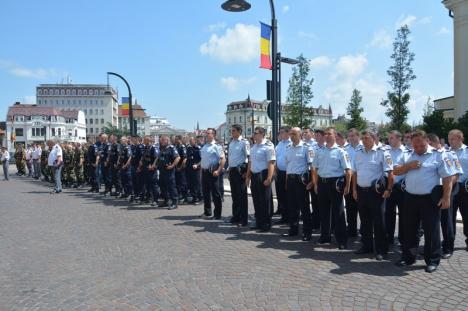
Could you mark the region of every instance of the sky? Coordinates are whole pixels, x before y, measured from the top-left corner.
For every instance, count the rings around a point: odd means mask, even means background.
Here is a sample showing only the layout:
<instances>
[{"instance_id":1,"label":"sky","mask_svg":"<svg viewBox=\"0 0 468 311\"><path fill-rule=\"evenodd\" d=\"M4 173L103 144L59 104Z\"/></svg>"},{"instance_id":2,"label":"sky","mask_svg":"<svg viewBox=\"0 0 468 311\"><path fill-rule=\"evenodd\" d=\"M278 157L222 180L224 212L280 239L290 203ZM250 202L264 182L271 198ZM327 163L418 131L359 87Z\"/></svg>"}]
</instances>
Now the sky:
<instances>
[{"instance_id":1,"label":"sky","mask_svg":"<svg viewBox=\"0 0 468 311\"><path fill-rule=\"evenodd\" d=\"M259 22L271 23L270 8L267 0L249 0L253 8L243 13L232 13L221 10L223 0L173 1L149 0L86 0L76 1L42 0L2 1L0 9L0 117L5 120L8 106L17 101L35 104L35 88L38 84L66 82L68 75L73 83L107 83L106 72L113 71L121 74L130 82L133 95L149 114L166 117L174 126L190 130L199 122L202 128L217 126L225 121L226 105L233 101L243 100L250 94L251 99L262 100L266 98L265 80L271 79L271 71L259 68L260 61ZM311 75L314 79L312 106L332 106L334 116L346 113L346 106L355 87L363 94L364 117L378 123L387 121L384 108L379 104L389 90L387 70L391 64L392 44L398 27L407 24L412 32L410 49L415 53L414 72L417 77L412 83L409 122L418 124L428 97L434 99L453 95L453 22L440 0L359 0L353 1L331 0L275 0L275 6L278 23L279 49L283 56L294 58L302 53L311 63ZM282 88L283 102L286 96L291 67L285 63L282 69ZM115 78L110 78L110 84L119 90L120 97L127 96L126 86Z\"/></svg>"}]
</instances>

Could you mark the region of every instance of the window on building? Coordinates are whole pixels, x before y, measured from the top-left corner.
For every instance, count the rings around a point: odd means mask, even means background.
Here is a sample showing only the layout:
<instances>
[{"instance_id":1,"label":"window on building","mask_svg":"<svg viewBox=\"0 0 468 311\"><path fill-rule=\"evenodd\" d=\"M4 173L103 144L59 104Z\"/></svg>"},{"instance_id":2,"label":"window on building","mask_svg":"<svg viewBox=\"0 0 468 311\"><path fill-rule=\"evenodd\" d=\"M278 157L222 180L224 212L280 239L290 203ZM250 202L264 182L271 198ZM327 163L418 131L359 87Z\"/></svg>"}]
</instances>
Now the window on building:
<instances>
[{"instance_id":1,"label":"window on building","mask_svg":"<svg viewBox=\"0 0 468 311\"><path fill-rule=\"evenodd\" d=\"M81 100L78 100L78 104L81 105Z\"/></svg>"},{"instance_id":2,"label":"window on building","mask_svg":"<svg viewBox=\"0 0 468 311\"><path fill-rule=\"evenodd\" d=\"M105 114L104 113L104 110L102 108L101 110L101 115Z\"/></svg>"},{"instance_id":3,"label":"window on building","mask_svg":"<svg viewBox=\"0 0 468 311\"><path fill-rule=\"evenodd\" d=\"M89 123L92 124L93 124L93 119L89 119Z\"/></svg>"},{"instance_id":4,"label":"window on building","mask_svg":"<svg viewBox=\"0 0 468 311\"><path fill-rule=\"evenodd\" d=\"M94 114L93 113L93 109L90 109L89 112L90 115Z\"/></svg>"},{"instance_id":5,"label":"window on building","mask_svg":"<svg viewBox=\"0 0 468 311\"><path fill-rule=\"evenodd\" d=\"M77 129L75 129L74 137L75 136L76 138L77 134Z\"/></svg>"},{"instance_id":6,"label":"window on building","mask_svg":"<svg viewBox=\"0 0 468 311\"><path fill-rule=\"evenodd\" d=\"M105 101L101 100L101 106L104 106L104 102Z\"/></svg>"},{"instance_id":7,"label":"window on building","mask_svg":"<svg viewBox=\"0 0 468 311\"><path fill-rule=\"evenodd\" d=\"M45 105L47 105L47 99L45 99L44 102Z\"/></svg>"},{"instance_id":8,"label":"window on building","mask_svg":"<svg viewBox=\"0 0 468 311\"><path fill-rule=\"evenodd\" d=\"M23 128L15 128L15 135L18 136L23 136Z\"/></svg>"},{"instance_id":9,"label":"window on building","mask_svg":"<svg viewBox=\"0 0 468 311\"><path fill-rule=\"evenodd\" d=\"M41 105L41 100L38 100L38 104Z\"/></svg>"},{"instance_id":10,"label":"window on building","mask_svg":"<svg viewBox=\"0 0 468 311\"><path fill-rule=\"evenodd\" d=\"M98 115L98 109L95 109L95 114Z\"/></svg>"},{"instance_id":11,"label":"window on building","mask_svg":"<svg viewBox=\"0 0 468 311\"><path fill-rule=\"evenodd\" d=\"M234 115L234 123L236 123L236 117Z\"/></svg>"},{"instance_id":12,"label":"window on building","mask_svg":"<svg viewBox=\"0 0 468 311\"><path fill-rule=\"evenodd\" d=\"M99 124L99 119L95 119L95 124Z\"/></svg>"},{"instance_id":13,"label":"window on building","mask_svg":"<svg viewBox=\"0 0 468 311\"><path fill-rule=\"evenodd\" d=\"M104 119L101 119L101 124L104 124Z\"/></svg>"},{"instance_id":14,"label":"window on building","mask_svg":"<svg viewBox=\"0 0 468 311\"><path fill-rule=\"evenodd\" d=\"M54 128L52 128L52 136L56 136L56 129Z\"/></svg>"},{"instance_id":15,"label":"window on building","mask_svg":"<svg viewBox=\"0 0 468 311\"><path fill-rule=\"evenodd\" d=\"M61 128L58 128L58 136L61 136L62 135L61 130Z\"/></svg>"},{"instance_id":16,"label":"window on building","mask_svg":"<svg viewBox=\"0 0 468 311\"><path fill-rule=\"evenodd\" d=\"M88 119L85 119L85 124L89 123L88 122Z\"/></svg>"},{"instance_id":17,"label":"window on building","mask_svg":"<svg viewBox=\"0 0 468 311\"><path fill-rule=\"evenodd\" d=\"M240 116L239 119L239 123L242 123L242 116Z\"/></svg>"},{"instance_id":18,"label":"window on building","mask_svg":"<svg viewBox=\"0 0 468 311\"><path fill-rule=\"evenodd\" d=\"M98 133L99 133L99 128L95 128L95 132Z\"/></svg>"},{"instance_id":19,"label":"window on building","mask_svg":"<svg viewBox=\"0 0 468 311\"><path fill-rule=\"evenodd\" d=\"M89 130L92 135L93 133L93 128L90 128Z\"/></svg>"},{"instance_id":20,"label":"window on building","mask_svg":"<svg viewBox=\"0 0 468 311\"><path fill-rule=\"evenodd\" d=\"M251 128L248 128L247 130L247 134L250 135L251 135Z\"/></svg>"}]
</instances>

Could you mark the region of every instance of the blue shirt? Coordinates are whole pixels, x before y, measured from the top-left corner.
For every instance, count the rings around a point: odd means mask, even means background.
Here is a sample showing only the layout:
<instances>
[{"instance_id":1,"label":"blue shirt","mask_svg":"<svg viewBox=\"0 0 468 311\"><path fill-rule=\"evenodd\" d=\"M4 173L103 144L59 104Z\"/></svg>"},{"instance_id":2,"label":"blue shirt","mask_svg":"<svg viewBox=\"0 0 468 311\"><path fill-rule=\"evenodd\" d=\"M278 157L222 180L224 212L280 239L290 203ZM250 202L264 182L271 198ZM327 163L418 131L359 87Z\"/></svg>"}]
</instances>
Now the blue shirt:
<instances>
[{"instance_id":1,"label":"blue shirt","mask_svg":"<svg viewBox=\"0 0 468 311\"><path fill-rule=\"evenodd\" d=\"M338 177L344 176L344 170L351 169L351 165L349 156L345 150L341 148L335 143L330 149L325 144L323 147L316 149L316 153L313 162L313 166L317 171L318 175L323 178L327 178Z\"/></svg>"},{"instance_id":2,"label":"blue shirt","mask_svg":"<svg viewBox=\"0 0 468 311\"><path fill-rule=\"evenodd\" d=\"M386 151L378 148L374 145L371 150L367 151L364 146L356 152L354 162L352 166L357 176L357 184L361 187L370 187L373 181L380 179L385 175L385 172L389 172L393 170L393 166L392 159L389 153Z\"/></svg>"},{"instance_id":3,"label":"blue shirt","mask_svg":"<svg viewBox=\"0 0 468 311\"><path fill-rule=\"evenodd\" d=\"M354 170L353 164L356 152L358 150L363 147L361 142L354 147L353 148L352 144L347 144L345 148L350 158L351 166L352 164L352 169Z\"/></svg>"},{"instance_id":4,"label":"blue shirt","mask_svg":"<svg viewBox=\"0 0 468 311\"><path fill-rule=\"evenodd\" d=\"M237 138L239 139L234 139L230 142L228 150L228 165L230 168L237 167L243 164L248 162L248 157L250 154L250 144L248 140L241 137Z\"/></svg>"},{"instance_id":5,"label":"blue shirt","mask_svg":"<svg viewBox=\"0 0 468 311\"><path fill-rule=\"evenodd\" d=\"M460 165L462 169L463 173L464 174L459 177L459 182L465 182L468 178L468 148L467 146L463 144L459 149L455 150L451 148L451 151L455 152L457 156Z\"/></svg>"},{"instance_id":6,"label":"blue shirt","mask_svg":"<svg viewBox=\"0 0 468 311\"><path fill-rule=\"evenodd\" d=\"M275 150L276 150L276 163L277 169L282 171L286 171L287 167L286 162L286 155L287 147L291 145L291 141L292 140L288 139L287 140L283 140L278 143Z\"/></svg>"},{"instance_id":7,"label":"blue shirt","mask_svg":"<svg viewBox=\"0 0 468 311\"><path fill-rule=\"evenodd\" d=\"M398 165L402 158L409 156L409 150L403 145L402 145L398 148L390 148L388 151L390 154L394 166ZM394 184L398 183L405 178L405 175L400 175L396 176L395 174L394 179Z\"/></svg>"},{"instance_id":8,"label":"blue shirt","mask_svg":"<svg viewBox=\"0 0 468 311\"><path fill-rule=\"evenodd\" d=\"M224 158L224 152L221 146L216 144L215 141L210 142L212 143L206 142L205 145L202 147L201 152L201 165L202 169L209 169L214 167L218 165L221 158Z\"/></svg>"},{"instance_id":9,"label":"blue shirt","mask_svg":"<svg viewBox=\"0 0 468 311\"><path fill-rule=\"evenodd\" d=\"M296 146L292 143L288 147L286 151L286 162L287 166L286 173L289 174L302 174L310 169L309 167L313 160L315 152L314 153L313 147L306 143L301 140Z\"/></svg>"},{"instance_id":10,"label":"blue shirt","mask_svg":"<svg viewBox=\"0 0 468 311\"><path fill-rule=\"evenodd\" d=\"M267 169L270 161L275 161L276 159L275 151L273 143L263 138L263 141L259 144L254 144L251 150L250 161L251 161L250 170L254 173L258 173L262 171Z\"/></svg>"},{"instance_id":11,"label":"blue shirt","mask_svg":"<svg viewBox=\"0 0 468 311\"><path fill-rule=\"evenodd\" d=\"M409 155L408 157L402 157L397 165L402 165L414 161L419 161L421 164L421 168L409 170L406 174L405 180L406 186L406 191L411 194L422 195L430 194L432 190L435 186L440 184L440 179L443 178L454 175L454 172L452 168L453 164L447 155L444 151L438 151L431 147L428 147L427 151L423 154L419 155L413 151Z\"/></svg>"},{"instance_id":12,"label":"blue shirt","mask_svg":"<svg viewBox=\"0 0 468 311\"><path fill-rule=\"evenodd\" d=\"M463 170L462 168L459 160L458 157L455 152L451 151L446 151L444 147L442 150L445 151L445 152L453 164L451 168L452 168L454 175L462 176L463 174Z\"/></svg>"}]
</instances>

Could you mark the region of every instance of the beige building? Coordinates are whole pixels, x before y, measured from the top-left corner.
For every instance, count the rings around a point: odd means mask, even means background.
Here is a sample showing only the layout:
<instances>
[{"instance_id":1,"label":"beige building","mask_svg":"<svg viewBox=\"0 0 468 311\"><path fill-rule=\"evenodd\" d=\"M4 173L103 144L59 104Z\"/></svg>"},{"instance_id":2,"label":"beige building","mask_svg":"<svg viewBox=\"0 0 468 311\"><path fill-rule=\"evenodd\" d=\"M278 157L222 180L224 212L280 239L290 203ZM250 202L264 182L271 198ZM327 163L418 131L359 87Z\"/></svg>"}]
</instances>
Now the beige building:
<instances>
[{"instance_id":1,"label":"beige building","mask_svg":"<svg viewBox=\"0 0 468 311\"><path fill-rule=\"evenodd\" d=\"M468 0L444 0L442 2L449 11L452 18L453 16L454 34L454 91L453 104L451 103L449 98L438 100L441 105L446 105L454 108L453 113L454 118L456 119L464 115L466 111L468 111L468 34Z\"/></svg>"},{"instance_id":2,"label":"beige building","mask_svg":"<svg viewBox=\"0 0 468 311\"><path fill-rule=\"evenodd\" d=\"M445 119L449 118L456 119L460 116L456 117L454 96L450 96L452 97L441 98L441 99L434 100L434 106L435 110L438 110L443 111Z\"/></svg>"}]
</instances>

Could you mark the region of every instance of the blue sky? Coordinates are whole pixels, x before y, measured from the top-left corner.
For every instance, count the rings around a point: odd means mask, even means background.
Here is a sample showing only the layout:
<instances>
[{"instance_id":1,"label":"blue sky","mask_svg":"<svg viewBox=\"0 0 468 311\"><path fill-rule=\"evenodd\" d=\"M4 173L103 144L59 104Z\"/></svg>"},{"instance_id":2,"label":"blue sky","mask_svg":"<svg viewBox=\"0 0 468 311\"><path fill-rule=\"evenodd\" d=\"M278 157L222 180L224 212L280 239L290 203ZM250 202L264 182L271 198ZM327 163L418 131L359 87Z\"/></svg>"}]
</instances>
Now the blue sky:
<instances>
[{"instance_id":1,"label":"blue sky","mask_svg":"<svg viewBox=\"0 0 468 311\"><path fill-rule=\"evenodd\" d=\"M35 87L41 83L56 83L70 75L73 83L106 83L106 71L115 71L125 76L130 83L134 95L150 114L165 116L177 127L193 129L198 119L201 127L215 126L224 121L224 113L229 102L246 98L249 93L253 99L265 99L265 80L271 77L270 71L259 69L259 21L271 23L268 0L251 0L252 8L245 13L228 13L219 8L223 1L212 0L182 1L140 0L90 1L29 0L25 1L4 1L0 6L0 36L2 44L0 51L0 115L5 116L7 107L15 101L34 103ZM304 0L275 0L279 29L279 48L283 56L295 57L302 53L311 60L312 75L315 79L312 106L331 104L334 114L344 113L353 88L359 88L363 94L364 116L376 122L386 121L383 108L379 104L388 89L386 70L391 63L392 43L398 25L408 23L411 29L412 51L416 54L414 69L417 78L412 84L409 122L419 123L428 95L433 99L453 95L453 27L447 11L439 0L384 0L380 1ZM285 98L290 70L286 64L283 68L283 99ZM125 86L113 78L110 83L119 89L121 96L126 96Z\"/></svg>"}]
</instances>

